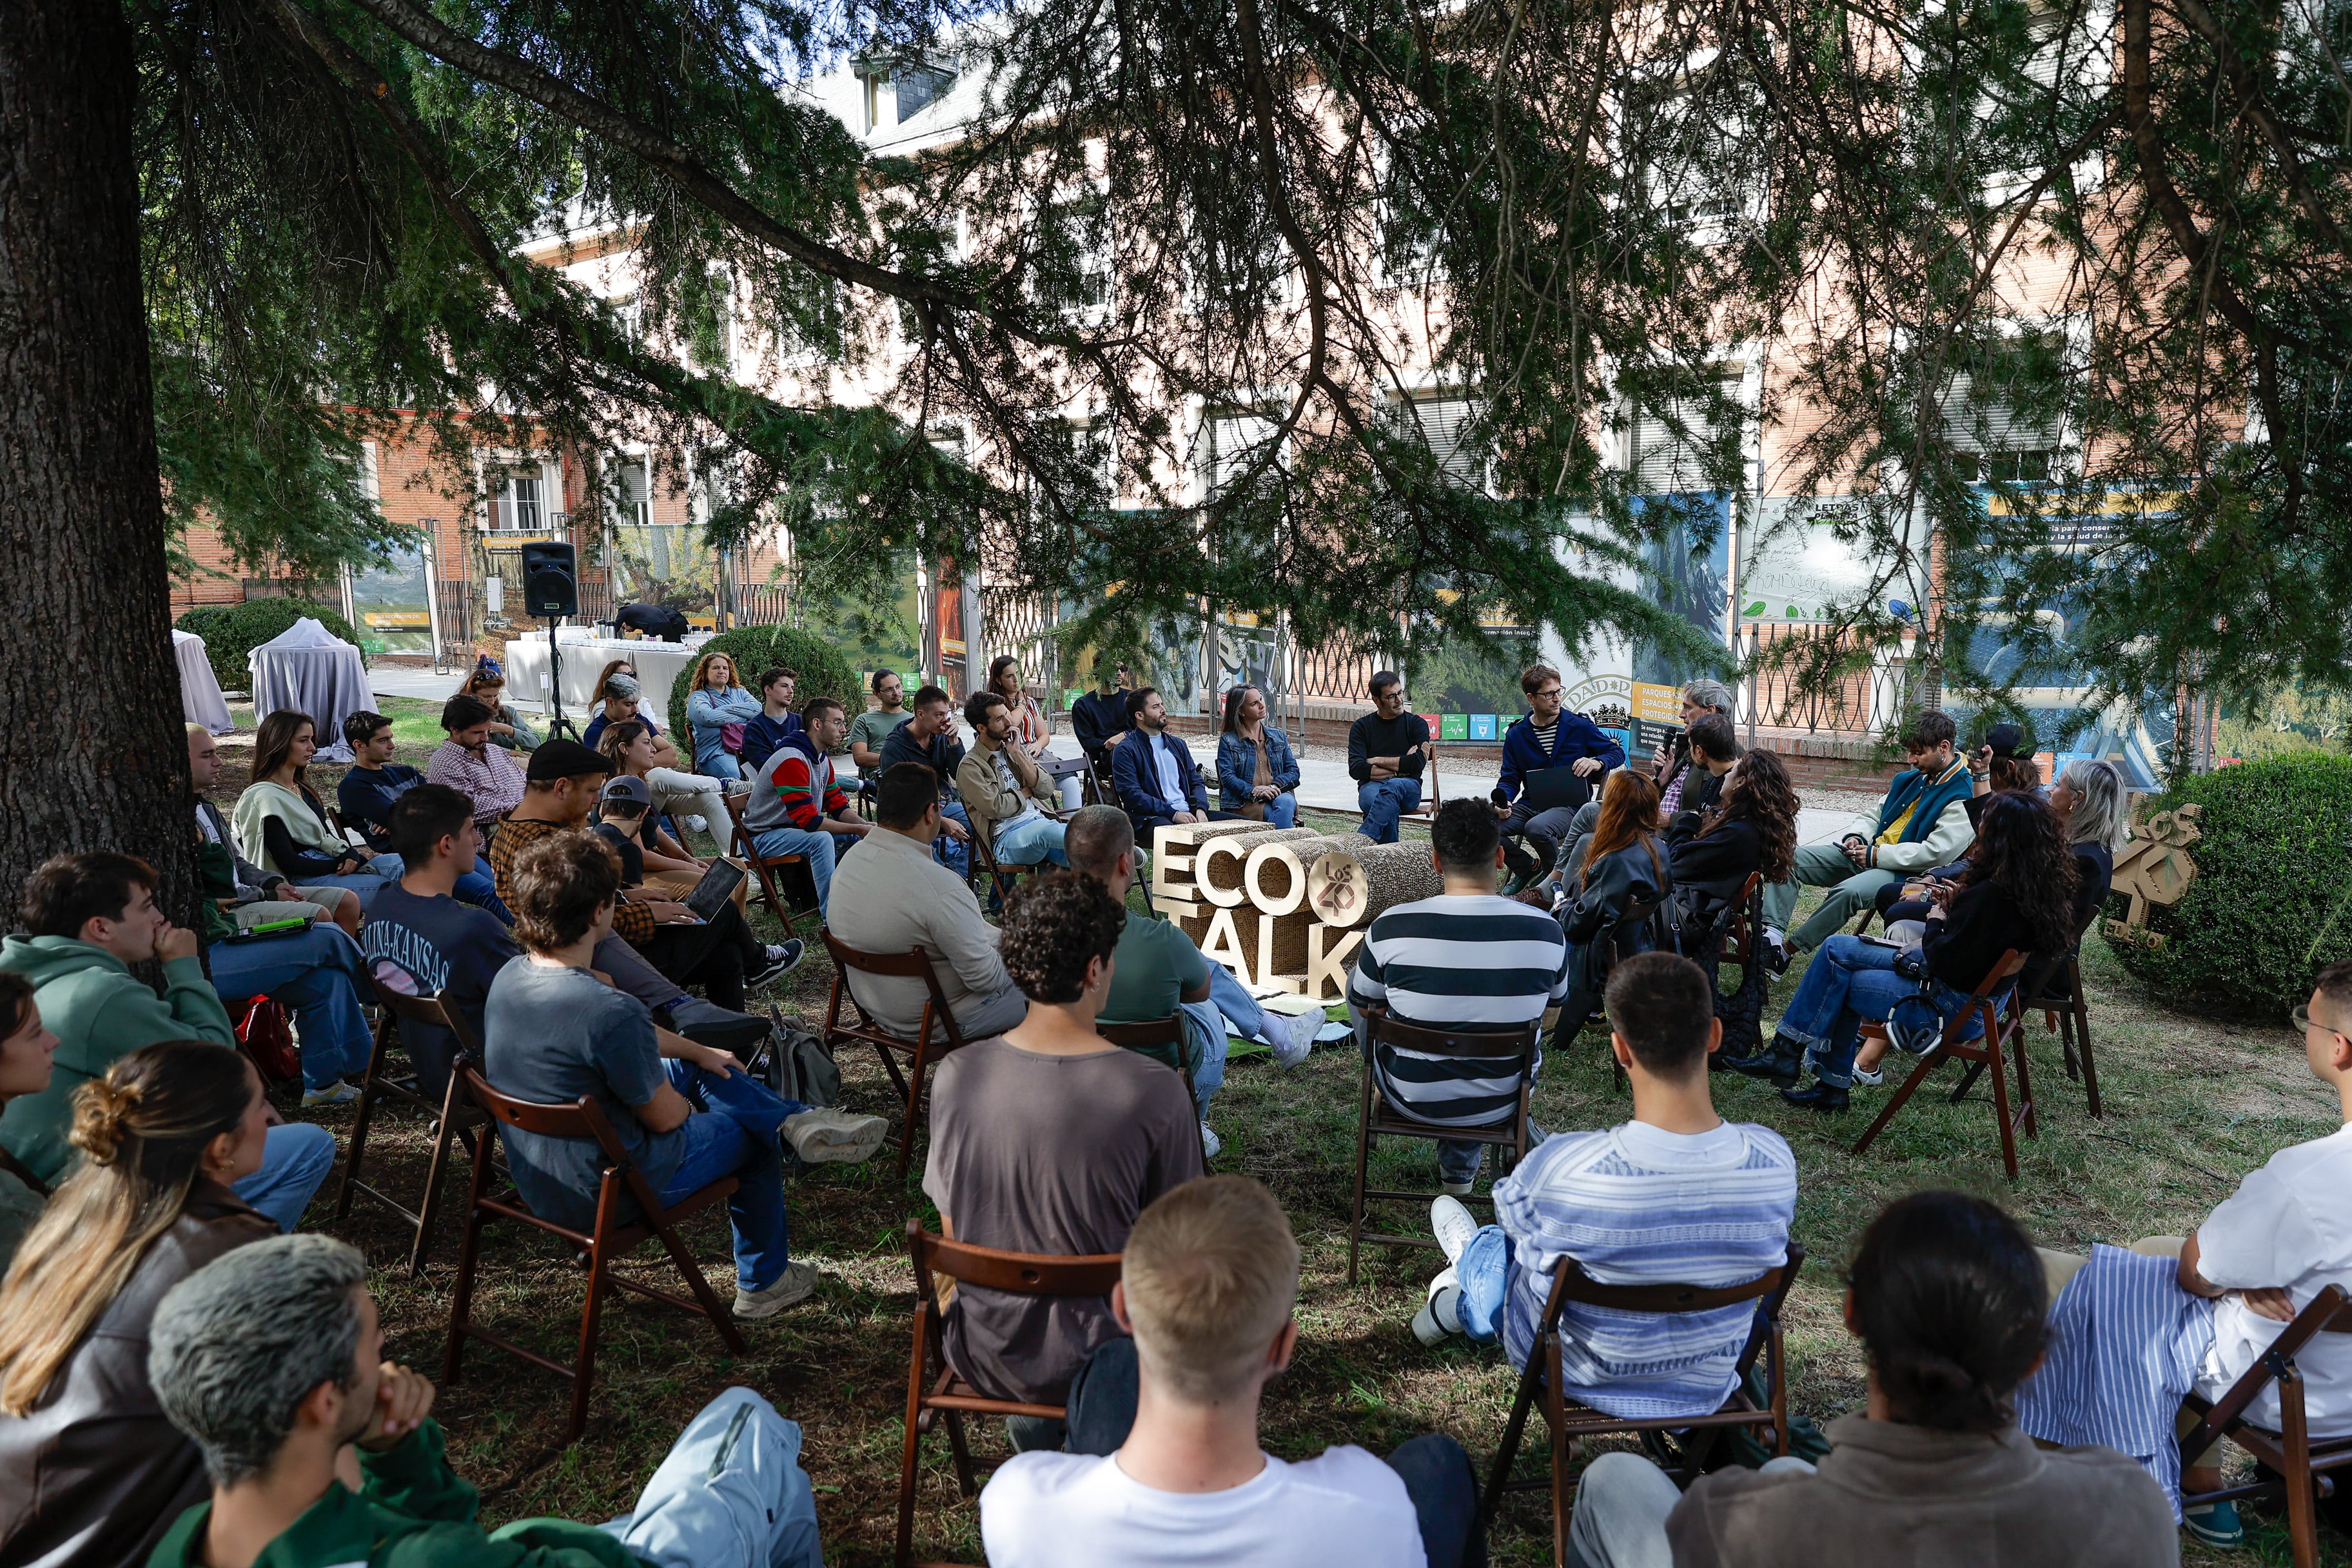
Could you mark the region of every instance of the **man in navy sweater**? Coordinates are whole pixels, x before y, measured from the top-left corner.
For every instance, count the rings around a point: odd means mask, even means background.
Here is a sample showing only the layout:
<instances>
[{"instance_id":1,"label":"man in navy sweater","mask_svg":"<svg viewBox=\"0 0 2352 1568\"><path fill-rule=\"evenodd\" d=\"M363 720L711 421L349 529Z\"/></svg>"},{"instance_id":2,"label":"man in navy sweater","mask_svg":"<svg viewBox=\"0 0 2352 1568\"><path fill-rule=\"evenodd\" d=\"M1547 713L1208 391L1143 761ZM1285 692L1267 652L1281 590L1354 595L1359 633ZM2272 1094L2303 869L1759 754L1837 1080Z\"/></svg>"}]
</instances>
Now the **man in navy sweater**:
<instances>
[{"instance_id":1,"label":"man in navy sweater","mask_svg":"<svg viewBox=\"0 0 2352 1568\"><path fill-rule=\"evenodd\" d=\"M1560 674L1548 665L1535 664L1523 671L1519 683L1532 708L1530 713L1514 721L1505 733L1500 777L1492 797L1506 843L1506 858L1514 875L1521 880L1549 867L1574 818L1576 807L1591 797L1602 773L1624 764L1624 753L1617 743L1582 714L1564 711ZM1521 795L1528 775L1564 767L1570 769L1580 785L1573 797L1541 809ZM1510 841L1523 834L1529 847L1519 847Z\"/></svg>"}]
</instances>

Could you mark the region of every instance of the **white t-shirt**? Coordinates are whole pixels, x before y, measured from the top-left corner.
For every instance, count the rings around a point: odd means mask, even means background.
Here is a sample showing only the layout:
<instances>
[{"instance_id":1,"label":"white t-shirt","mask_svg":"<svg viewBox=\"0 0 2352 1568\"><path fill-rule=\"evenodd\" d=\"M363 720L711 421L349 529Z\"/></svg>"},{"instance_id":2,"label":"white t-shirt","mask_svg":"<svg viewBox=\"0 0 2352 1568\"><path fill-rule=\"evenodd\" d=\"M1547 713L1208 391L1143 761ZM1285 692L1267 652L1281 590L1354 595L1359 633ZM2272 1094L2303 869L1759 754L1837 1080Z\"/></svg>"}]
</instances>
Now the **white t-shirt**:
<instances>
[{"instance_id":1,"label":"white t-shirt","mask_svg":"<svg viewBox=\"0 0 2352 1568\"><path fill-rule=\"evenodd\" d=\"M2243 1179L2235 1194L2217 1207L2198 1230L2199 1273L2210 1283L2230 1289L2284 1288L2299 1311L2327 1284L2352 1284L2352 1124L2326 1137L2286 1148ZM2295 1358L2305 1380L2306 1415L2314 1436L2352 1434L2352 1335L2321 1332ZM2199 1393L2216 1398L2258 1360L2285 1325L2254 1314L2234 1295L2216 1303L2214 1342L2200 1375ZM2247 1419L2275 1430L2282 1417L2274 1383L2246 1409Z\"/></svg>"},{"instance_id":2,"label":"white t-shirt","mask_svg":"<svg viewBox=\"0 0 2352 1568\"><path fill-rule=\"evenodd\" d=\"M1035 1451L1017 1455L998 1468L981 1495L982 1530L988 1560L995 1568L1143 1568L1195 1564L1223 1568L1305 1568L1326 1563L1349 1568L1426 1568L1416 1512L1398 1472L1363 1448L1343 1445L1305 1462L1290 1463L1267 1456L1264 1471L1241 1486L1202 1495L1173 1493L1145 1487L1121 1471L1116 1458Z\"/></svg>"}]
</instances>

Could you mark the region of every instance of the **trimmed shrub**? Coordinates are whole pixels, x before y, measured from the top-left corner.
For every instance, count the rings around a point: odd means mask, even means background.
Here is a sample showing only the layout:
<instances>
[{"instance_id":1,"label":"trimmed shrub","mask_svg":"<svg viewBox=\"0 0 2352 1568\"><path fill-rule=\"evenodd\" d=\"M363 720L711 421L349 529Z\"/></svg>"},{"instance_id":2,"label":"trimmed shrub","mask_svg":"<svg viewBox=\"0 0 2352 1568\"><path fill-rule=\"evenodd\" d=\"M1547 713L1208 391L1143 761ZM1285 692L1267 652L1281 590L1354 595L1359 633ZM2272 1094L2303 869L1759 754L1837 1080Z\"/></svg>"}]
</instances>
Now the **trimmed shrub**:
<instances>
[{"instance_id":1,"label":"trimmed shrub","mask_svg":"<svg viewBox=\"0 0 2352 1568\"><path fill-rule=\"evenodd\" d=\"M736 663L739 681L757 696L757 678L767 668L782 667L796 672L796 700L802 704L817 696L830 696L843 702L852 719L866 709L866 693L856 668L832 644L799 627L776 626L739 629L713 637L677 677L667 705L667 722L683 757L691 753L691 740L686 718L686 701L693 672L703 656L712 652L727 653Z\"/></svg>"},{"instance_id":2,"label":"trimmed shrub","mask_svg":"<svg viewBox=\"0 0 2352 1568\"><path fill-rule=\"evenodd\" d=\"M177 618L175 627L205 638L209 662L224 689L251 690L251 676L247 657L251 650L274 639L305 616L318 620L332 635L358 649L362 647L359 635L336 609L312 600L282 596L250 599L236 605L195 606Z\"/></svg>"},{"instance_id":3,"label":"trimmed shrub","mask_svg":"<svg viewBox=\"0 0 2352 1568\"><path fill-rule=\"evenodd\" d=\"M2188 850L2199 871L2180 904L2150 907L2147 924L2168 941L2153 951L2118 942L2111 944L2126 969L2163 992L2208 1004L2232 1004L2253 1009L2263 1023L2275 1023L2307 996L2315 969L2352 955L2352 757L2313 750L2228 767L2186 782L2148 803L2150 812L2195 802L2202 806L2201 840ZM2108 911L2120 918L2125 901L2118 894Z\"/></svg>"}]
</instances>

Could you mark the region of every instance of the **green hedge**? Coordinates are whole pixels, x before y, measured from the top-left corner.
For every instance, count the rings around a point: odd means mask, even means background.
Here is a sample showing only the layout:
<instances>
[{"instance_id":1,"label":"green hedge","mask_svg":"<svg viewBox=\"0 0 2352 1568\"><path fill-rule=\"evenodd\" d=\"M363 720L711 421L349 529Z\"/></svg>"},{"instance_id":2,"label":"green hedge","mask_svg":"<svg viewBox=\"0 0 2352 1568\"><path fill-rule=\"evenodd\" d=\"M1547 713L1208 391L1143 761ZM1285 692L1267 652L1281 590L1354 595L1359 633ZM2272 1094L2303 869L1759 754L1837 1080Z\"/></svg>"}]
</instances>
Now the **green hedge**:
<instances>
[{"instance_id":1,"label":"green hedge","mask_svg":"<svg viewBox=\"0 0 2352 1568\"><path fill-rule=\"evenodd\" d=\"M682 755L691 754L691 740L686 716L686 701L693 672L701 657L714 651L729 654L735 661L739 681L757 695L756 679L764 669L780 667L796 671L796 700L802 704L817 696L830 696L843 702L852 719L866 710L867 698L857 669L833 644L797 627L777 626L747 628L725 633L706 643L697 659L679 671L667 701L667 723Z\"/></svg>"},{"instance_id":2,"label":"green hedge","mask_svg":"<svg viewBox=\"0 0 2352 1568\"><path fill-rule=\"evenodd\" d=\"M2315 969L2352 953L2352 757L2314 751L2231 766L2187 782L2150 802L2150 812L2195 802L2202 806L2201 840L2188 850L2200 871L2179 905L2151 907L2147 924L2168 939L2158 950L2113 943L2126 969L2159 989L2190 1000L2246 1007L2263 1024L2280 1023L2286 1011L2307 998ZM2110 912L2121 915L2120 896Z\"/></svg>"},{"instance_id":3,"label":"green hedge","mask_svg":"<svg viewBox=\"0 0 2352 1568\"><path fill-rule=\"evenodd\" d=\"M249 692L252 678L247 657L252 649L274 639L305 616L320 621L331 634L358 648L362 647L359 635L336 609L312 600L290 597L264 597L232 605L198 606L182 615L174 623L175 627L205 638L209 661L223 689Z\"/></svg>"}]
</instances>

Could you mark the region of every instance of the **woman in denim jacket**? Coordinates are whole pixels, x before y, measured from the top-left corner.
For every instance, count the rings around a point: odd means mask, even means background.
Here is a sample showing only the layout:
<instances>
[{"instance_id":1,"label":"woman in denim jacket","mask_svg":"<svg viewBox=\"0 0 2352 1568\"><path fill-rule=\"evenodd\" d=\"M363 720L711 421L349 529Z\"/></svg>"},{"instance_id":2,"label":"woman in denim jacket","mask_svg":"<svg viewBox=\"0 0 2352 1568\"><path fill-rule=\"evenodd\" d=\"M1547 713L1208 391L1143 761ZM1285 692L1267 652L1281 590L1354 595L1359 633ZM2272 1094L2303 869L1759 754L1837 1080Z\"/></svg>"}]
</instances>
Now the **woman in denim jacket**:
<instances>
[{"instance_id":1,"label":"woman in denim jacket","mask_svg":"<svg viewBox=\"0 0 2352 1568\"><path fill-rule=\"evenodd\" d=\"M1301 775L1285 732L1265 724L1268 706L1261 690L1252 686L1239 685L1228 692L1216 763L1223 810L1286 829L1295 824L1297 808L1295 793Z\"/></svg>"}]
</instances>

